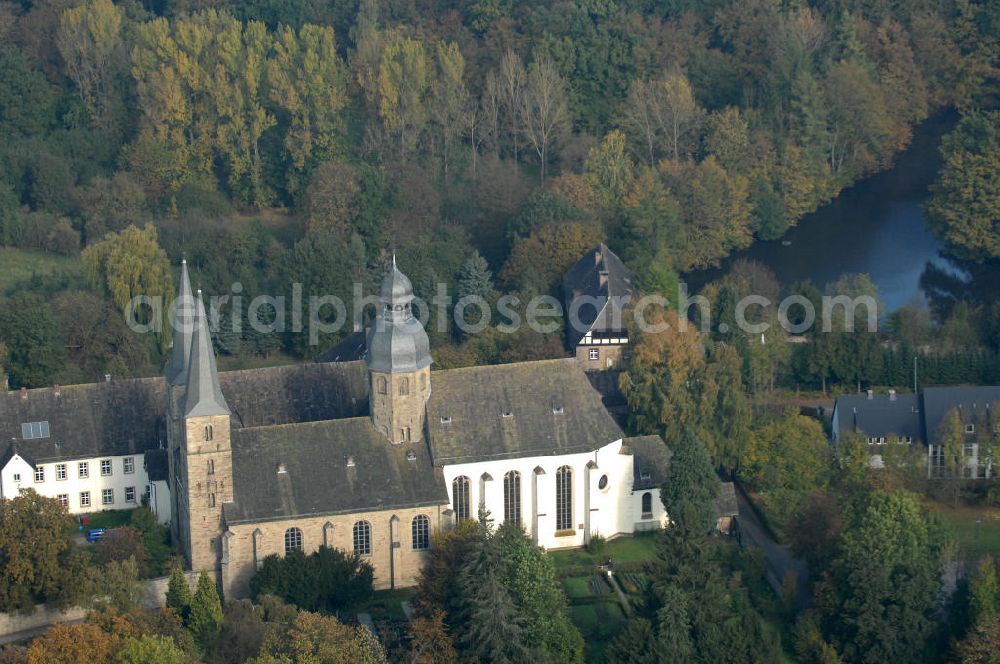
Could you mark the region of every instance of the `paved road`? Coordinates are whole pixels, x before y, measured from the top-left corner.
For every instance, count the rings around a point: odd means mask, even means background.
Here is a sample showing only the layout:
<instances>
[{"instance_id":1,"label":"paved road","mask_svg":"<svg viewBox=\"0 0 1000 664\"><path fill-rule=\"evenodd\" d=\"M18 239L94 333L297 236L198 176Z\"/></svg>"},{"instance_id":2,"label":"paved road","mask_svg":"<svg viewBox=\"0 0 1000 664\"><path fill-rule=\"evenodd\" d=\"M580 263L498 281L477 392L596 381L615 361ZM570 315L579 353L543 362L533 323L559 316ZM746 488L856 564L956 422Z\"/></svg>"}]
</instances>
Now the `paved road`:
<instances>
[{"instance_id":1,"label":"paved road","mask_svg":"<svg viewBox=\"0 0 1000 664\"><path fill-rule=\"evenodd\" d=\"M796 608L800 610L812 604L809 570L805 561L795 556L787 546L779 544L769 537L744 495L737 489L737 496L739 515L740 542L743 547L752 547L760 549L765 557L767 577L775 591L780 594L783 581L788 571L793 571L797 576L796 593Z\"/></svg>"}]
</instances>

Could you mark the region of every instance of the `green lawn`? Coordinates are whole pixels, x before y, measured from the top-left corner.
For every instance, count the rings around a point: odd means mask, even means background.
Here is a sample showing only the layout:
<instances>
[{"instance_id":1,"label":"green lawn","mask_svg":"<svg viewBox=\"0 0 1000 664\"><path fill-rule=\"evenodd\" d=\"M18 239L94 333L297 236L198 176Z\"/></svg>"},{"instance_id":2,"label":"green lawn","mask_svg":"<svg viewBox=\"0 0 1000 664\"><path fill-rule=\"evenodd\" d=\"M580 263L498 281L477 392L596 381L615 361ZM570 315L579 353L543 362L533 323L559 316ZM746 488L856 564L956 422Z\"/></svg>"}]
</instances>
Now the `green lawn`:
<instances>
[{"instance_id":1,"label":"green lawn","mask_svg":"<svg viewBox=\"0 0 1000 664\"><path fill-rule=\"evenodd\" d=\"M0 293L6 293L18 284L27 281L36 276L64 275L78 279L82 271L82 265L78 257L67 257L44 252L30 251L7 247L0 247Z\"/></svg>"},{"instance_id":2,"label":"green lawn","mask_svg":"<svg viewBox=\"0 0 1000 664\"><path fill-rule=\"evenodd\" d=\"M74 515L74 531L80 530L80 520L84 517L89 517L89 524L81 528L83 532L92 529L103 528L108 529L128 525L132 510L111 510L79 515Z\"/></svg>"},{"instance_id":3,"label":"green lawn","mask_svg":"<svg viewBox=\"0 0 1000 664\"><path fill-rule=\"evenodd\" d=\"M978 559L987 555L1000 555L1000 508L975 506L965 506L953 507L935 502L928 506L940 515L944 523L957 538L960 554L969 559Z\"/></svg>"},{"instance_id":4,"label":"green lawn","mask_svg":"<svg viewBox=\"0 0 1000 664\"><path fill-rule=\"evenodd\" d=\"M655 559L656 538L654 532L630 537L620 537L607 543L601 553L593 554L584 549L560 550L549 552L557 571L568 570L572 573L576 573L572 568L583 566L591 566L599 564L610 556L615 563L634 562L641 562Z\"/></svg>"},{"instance_id":5,"label":"green lawn","mask_svg":"<svg viewBox=\"0 0 1000 664\"><path fill-rule=\"evenodd\" d=\"M563 579L563 584L567 595L571 600L589 597L590 593L589 586L590 576L576 576Z\"/></svg>"},{"instance_id":6,"label":"green lawn","mask_svg":"<svg viewBox=\"0 0 1000 664\"><path fill-rule=\"evenodd\" d=\"M369 613L374 621L385 620L404 620L406 616L402 608L402 601L412 601L417 591L413 588L406 589L379 591L375 592L369 602L356 608L355 613Z\"/></svg>"}]
</instances>

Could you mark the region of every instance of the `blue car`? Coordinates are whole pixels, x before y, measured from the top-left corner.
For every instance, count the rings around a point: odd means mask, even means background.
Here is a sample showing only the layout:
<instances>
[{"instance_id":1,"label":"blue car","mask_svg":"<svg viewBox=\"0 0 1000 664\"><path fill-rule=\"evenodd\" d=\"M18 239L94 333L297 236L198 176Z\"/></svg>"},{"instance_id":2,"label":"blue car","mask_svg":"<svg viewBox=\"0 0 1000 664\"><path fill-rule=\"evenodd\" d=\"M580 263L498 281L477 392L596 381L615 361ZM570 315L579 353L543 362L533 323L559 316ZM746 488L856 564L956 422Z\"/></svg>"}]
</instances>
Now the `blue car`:
<instances>
[{"instance_id":1,"label":"blue car","mask_svg":"<svg viewBox=\"0 0 1000 664\"><path fill-rule=\"evenodd\" d=\"M104 538L105 533L105 529L101 528L97 529L92 529L87 532L86 536L86 540L93 543L100 540Z\"/></svg>"}]
</instances>

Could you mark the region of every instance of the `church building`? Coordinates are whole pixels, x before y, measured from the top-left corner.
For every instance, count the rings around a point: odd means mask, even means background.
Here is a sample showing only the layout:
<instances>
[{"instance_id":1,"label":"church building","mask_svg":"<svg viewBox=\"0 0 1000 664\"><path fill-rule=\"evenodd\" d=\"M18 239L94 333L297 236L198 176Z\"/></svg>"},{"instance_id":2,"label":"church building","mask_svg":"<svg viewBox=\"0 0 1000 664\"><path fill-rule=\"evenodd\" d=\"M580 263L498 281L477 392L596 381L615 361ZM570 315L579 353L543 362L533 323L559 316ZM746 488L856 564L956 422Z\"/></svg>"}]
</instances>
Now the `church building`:
<instances>
[{"instance_id":1,"label":"church building","mask_svg":"<svg viewBox=\"0 0 1000 664\"><path fill-rule=\"evenodd\" d=\"M661 526L667 520L658 494L669 460L669 451L659 436L626 437L602 403L579 363L571 358L431 372L432 359L427 334L411 308L412 284L394 264L380 287L380 310L368 334L366 358L359 361L311 364L219 373L213 351L204 299L192 290L185 264L175 311L173 349L163 379L113 380L72 407L92 409L89 420L114 419L116 436L107 442L98 434L59 428L42 445L19 434L23 418L41 419L46 409L62 407L50 397L9 393L0 405L0 432L14 438L3 458L38 468L36 459L53 460L54 439L73 440L73 459L58 457L63 465L127 453L167 462L144 464L166 469L156 512L168 515L172 533L191 568L215 573L227 598L246 596L251 578L266 556L329 546L358 553L373 565L376 589L414 585L434 534L487 510L495 523L517 522L538 545L548 549L584 546L595 535L611 538ZM131 411L144 426L131 432L119 419ZM102 401L103 393L120 400L120 413ZM54 410L49 420L68 418Z\"/></svg>"}]
</instances>

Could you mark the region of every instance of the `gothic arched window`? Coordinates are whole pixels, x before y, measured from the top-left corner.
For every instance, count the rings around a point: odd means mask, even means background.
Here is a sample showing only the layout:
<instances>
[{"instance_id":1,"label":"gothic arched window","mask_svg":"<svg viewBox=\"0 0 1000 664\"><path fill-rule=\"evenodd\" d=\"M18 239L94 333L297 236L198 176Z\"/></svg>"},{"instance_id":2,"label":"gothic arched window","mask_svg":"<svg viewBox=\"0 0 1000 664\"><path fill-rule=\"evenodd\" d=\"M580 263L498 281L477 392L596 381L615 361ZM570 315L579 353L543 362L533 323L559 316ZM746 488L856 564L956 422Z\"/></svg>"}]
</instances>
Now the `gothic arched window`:
<instances>
[{"instance_id":1,"label":"gothic arched window","mask_svg":"<svg viewBox=\"0 0 1000 664\"><path fill-rule=\"evenodd\" d=\"M573 529L572 479L572 469L568 466L562 466L557 470L556 477L556 529L560 531Z\"/></svg>"},{"instance_id":2,"label":"gothic arched window","mask_svg":"<svg viewBox=\"0 0 1000 664\"><path fill-rule=\"evenodd\" d=\"M286 555L296 550L301 551L303 547L303 540L302 531L298 528L294 527L286 530L284 536L284 545Z\"/></svg>"},{"instance_id":3,"label":"gothic arched window","mask_svg":"<svg viewBox=\"0 0 1000 664\"><path fill-rule=\"evenodd\" d=\"M648 518L647 515L651 516L652 510L652 496L651 492L647 492L642 495L641 500L641 510L644 518Z\"/></svg>"},{"instance_id":4,"label":"gothic arched window","mask_svg":"<svg viewBox=\"0 0 1000 664\"><path fill-rule=\"evenodd\" d=\"M455 512L457 523L469 518L469 512L470 498L469 491L470 481L468 477L464 476L459 476L453 480L453 508Z\"/></svg>"},{"instance_id":5,"label":"gothic arched window","mask_svg":"<svg viewBox=\"0 0 1000 664\"><path fill-rule=\"evenodd\" d=\"M403 377L399 384L399 395L408 395L409 391L409 385L407 377Z\"/></svg>"},{"instance_id":6,"label":"gothic arched window","mask_svg":"<svg viewBox=\"0 0 1000 664\"><path fill-rule=\"evenodd\" d=\"M207 474L212 476L215 472L214 460L210 459L209 459L207 463Z\"/></svg>"},{"instance_id":7,"label":"gothic arched window","mask_svg":"<svg viewBox=\"0 0 1000 664\"><path fill-rule=\"evenodd\" d=\"M386 377L379 377L377 382L378 388L378 394L387 394L388 390L388 385Z\"/></svg>"},{"instance_id":8,"label":"gothic arched window","mask_svg":"<svg viewBox=\"0 0 1000 664\"><path fill-rule=\"evenodd\" d=\"M515 471L505 473L503 486L504 490L504 518L505 522L520 526L521 522L521 476L519 472Z\"/></svg>"},{"instance_id":9,"label":"gothic arched window","mask_svg":"<svg viewBox=\"0 0 1000 664\"><path fill-rule=\"evenodd\" d=\"M425 515L417 515L413 520L411 525L412 547L415 550L423 550L429 548L429 518Z\"/></svg>"},{"instance_id":10,"label":"gothic arched window","mask_svg":"<svg viewBox=\"0 0 1000 664\"><path fill-rule=\"evenodd\" d=\"M213 438L213 429L212 425L208 425L204 427L204 441L211 441Z\"/></svg>"},{"instance_id":11,"label":"gothic arched window","mask_svg":"<svg viewBox=\"0 0 1000 664\"><path fill-rule=\"evenodd\" d=\"M364 556L371 555L372 550L371 545L371 525L366 521L359 521L354 524L353 529L353 546L355 554Z\"/></svg>"}]
</instances>

